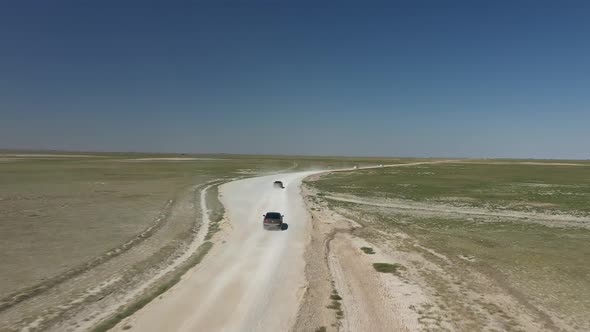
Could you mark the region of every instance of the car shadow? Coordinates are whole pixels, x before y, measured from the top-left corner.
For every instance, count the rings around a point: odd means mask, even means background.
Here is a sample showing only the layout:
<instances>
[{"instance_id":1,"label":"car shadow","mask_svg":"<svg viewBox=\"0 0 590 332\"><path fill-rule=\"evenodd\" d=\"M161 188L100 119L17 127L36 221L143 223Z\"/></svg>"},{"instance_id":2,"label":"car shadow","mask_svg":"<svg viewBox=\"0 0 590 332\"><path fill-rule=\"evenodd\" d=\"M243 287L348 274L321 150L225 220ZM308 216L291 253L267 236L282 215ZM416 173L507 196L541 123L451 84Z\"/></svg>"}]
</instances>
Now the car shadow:
<instances>
[{"instance_id":1,"label":"car shadow","mask_svg":"<svg viewBox=\"0 0 590 332\"><path fill-rule=\"evenodd\" d=\"M289 225L287 223L283 223L281 226L281 231L284 231L288 229Z\"/></svg>"}]
</instances>

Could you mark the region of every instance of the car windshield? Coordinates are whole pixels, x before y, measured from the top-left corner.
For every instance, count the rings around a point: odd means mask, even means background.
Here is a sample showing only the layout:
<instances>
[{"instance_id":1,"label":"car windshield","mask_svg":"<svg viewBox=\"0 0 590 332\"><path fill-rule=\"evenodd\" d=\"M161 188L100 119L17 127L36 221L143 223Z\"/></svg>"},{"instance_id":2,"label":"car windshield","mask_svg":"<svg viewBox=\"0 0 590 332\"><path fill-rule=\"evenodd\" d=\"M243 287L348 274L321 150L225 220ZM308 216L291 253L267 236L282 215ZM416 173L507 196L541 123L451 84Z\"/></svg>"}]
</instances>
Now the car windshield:
<instances>
[{"instance_id":1,"label":"car windshield","mask_svg":"<svg viewBox=\"0 0 590 332\"><path fill-rule=\"evenodd\" d=\"M271 219L280 219L281 216L280 213L272 212L270 212L266 214L266 218Z\"/></svg>"}]
</instances>

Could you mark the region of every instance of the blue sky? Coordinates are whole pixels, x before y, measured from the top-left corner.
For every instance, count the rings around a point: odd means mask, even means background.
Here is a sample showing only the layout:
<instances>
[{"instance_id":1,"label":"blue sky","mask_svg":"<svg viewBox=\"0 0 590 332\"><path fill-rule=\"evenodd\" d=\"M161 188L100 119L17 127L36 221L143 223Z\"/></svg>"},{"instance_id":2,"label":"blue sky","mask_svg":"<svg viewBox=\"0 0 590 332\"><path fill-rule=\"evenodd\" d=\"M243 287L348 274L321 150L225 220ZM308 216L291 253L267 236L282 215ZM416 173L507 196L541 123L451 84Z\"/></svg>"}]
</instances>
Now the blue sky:
<instances>
[{"instance_id":1,"label":"blue sky","mask_svg":"<svg viewBox=\"0 0 590 332\"><path fill-rule=\"evenodd\" d=\"M570 158L590 159L590 5L583 1L432 1L395 2L289 1L5 1L0 3L0 148L16 148L127 151L315 154L340 155Z\"/></svg>"}]
</instances>

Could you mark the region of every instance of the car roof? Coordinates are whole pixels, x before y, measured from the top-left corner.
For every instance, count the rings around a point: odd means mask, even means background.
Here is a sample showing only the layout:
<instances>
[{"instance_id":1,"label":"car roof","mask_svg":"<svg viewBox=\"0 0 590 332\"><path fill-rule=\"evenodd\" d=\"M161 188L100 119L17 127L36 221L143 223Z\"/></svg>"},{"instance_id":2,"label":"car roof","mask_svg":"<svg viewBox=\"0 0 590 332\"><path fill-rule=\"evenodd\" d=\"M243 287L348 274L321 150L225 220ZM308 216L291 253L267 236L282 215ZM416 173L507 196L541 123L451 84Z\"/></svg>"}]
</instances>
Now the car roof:
<instances>
[{"instance_id":1,"label":"car roof","mask_svg":"<svg viewBox=\"0 0 590 332\"><path fill-rule=\"evenodd\" d=\"M281 216L281 213L277 212L267 212L266 215L266 217L272 218L276 218Z\"/></svg>"}]
</instances>

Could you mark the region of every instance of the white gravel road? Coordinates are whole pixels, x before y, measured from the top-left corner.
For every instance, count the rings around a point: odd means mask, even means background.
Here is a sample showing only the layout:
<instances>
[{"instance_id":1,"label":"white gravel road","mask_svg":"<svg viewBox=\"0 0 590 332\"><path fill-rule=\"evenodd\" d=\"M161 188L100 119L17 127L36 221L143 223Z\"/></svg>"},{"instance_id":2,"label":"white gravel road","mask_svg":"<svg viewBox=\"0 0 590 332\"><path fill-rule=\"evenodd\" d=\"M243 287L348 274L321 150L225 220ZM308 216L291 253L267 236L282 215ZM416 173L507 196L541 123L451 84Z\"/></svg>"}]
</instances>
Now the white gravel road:
<instances>
[{"instance_id":1,"label":"white gravel road","mask_svg":"<svg viewBox=\"0 0 590 332\"><path fill-rule=\"evenodd\" d=\"M304 248L309 239L310 220L300 193L300 184L303 178L316 172L291 173L259 177L232 182L221 186L221 197L229 217L231 229L198 266L187 273L180 282L160 298L153 301L117 327L116 331L129 324L135 331L286 331L293 325L305 287L304 263ZM281 231L266 231L262 229L262 215L270 210L284 213L288 229ZM286 185L285 189L272 188L274 180L281 180Z\"/></svg>"}]
</instances>

